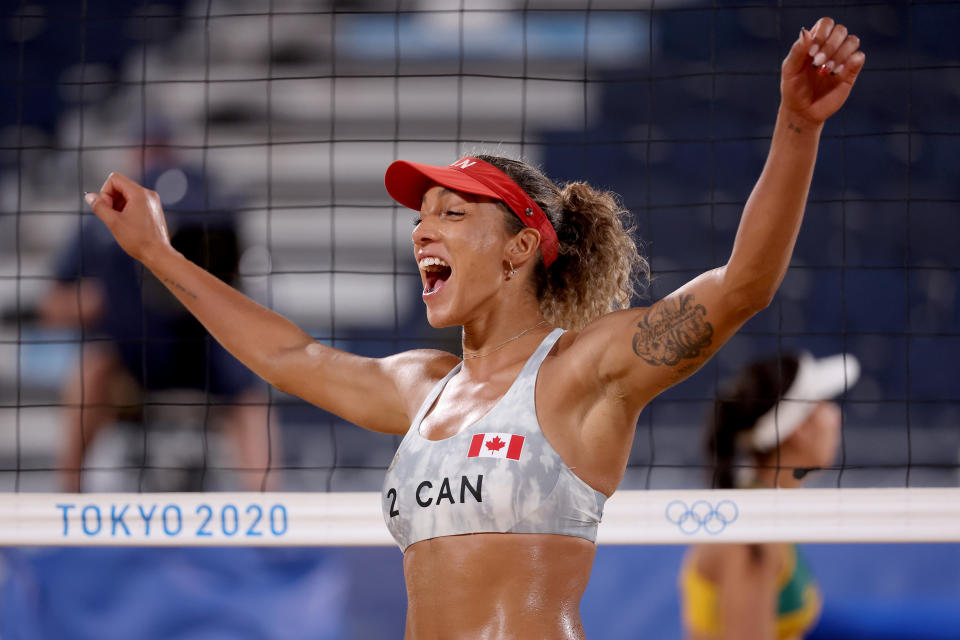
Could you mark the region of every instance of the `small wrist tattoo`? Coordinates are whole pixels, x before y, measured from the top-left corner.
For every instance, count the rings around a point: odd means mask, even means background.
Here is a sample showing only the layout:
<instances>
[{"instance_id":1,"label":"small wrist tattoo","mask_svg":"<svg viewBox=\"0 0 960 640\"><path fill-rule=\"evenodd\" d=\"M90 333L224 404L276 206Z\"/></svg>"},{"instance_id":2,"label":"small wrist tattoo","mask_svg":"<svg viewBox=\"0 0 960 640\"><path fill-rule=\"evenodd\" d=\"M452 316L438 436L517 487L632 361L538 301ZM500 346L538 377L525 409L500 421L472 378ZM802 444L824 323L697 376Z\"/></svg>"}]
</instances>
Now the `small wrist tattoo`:
<instances>
[{"instance_id":1,"label":"small wrist tattoo","mask_svg":"<svg viewBox=\"0 0 960 640\"><path fill-rule=\"evenodd\" d=\"M797 133L803 133L803 130L798 126L791 122L789 123L788 124L788 129Z\"/></svg>"},{"instance_id":2,"label":"small wrist tattoo","mask_svg":"<svg viewBox=\"0 0 960 640\"><path fill-rule=\"evenodd\" d=\"M169 278L164 278L164 282L177 291L182 293L194 299L197 299L197 295L179 283Z\"/></svg>"}]
</instances>

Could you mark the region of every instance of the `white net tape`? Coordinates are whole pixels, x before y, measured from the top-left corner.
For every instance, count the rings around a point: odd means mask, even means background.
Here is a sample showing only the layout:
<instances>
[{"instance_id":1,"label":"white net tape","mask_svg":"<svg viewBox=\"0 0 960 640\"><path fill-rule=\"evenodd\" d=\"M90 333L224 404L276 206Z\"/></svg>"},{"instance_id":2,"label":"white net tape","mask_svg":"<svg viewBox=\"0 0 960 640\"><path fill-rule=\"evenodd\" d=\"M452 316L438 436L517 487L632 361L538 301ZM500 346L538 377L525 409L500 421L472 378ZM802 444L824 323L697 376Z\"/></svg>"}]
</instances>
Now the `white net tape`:
<instances>
[{"instance_id":1,"label":"white net tape","mask_svg":"<svg viewBox=\"0 0 960 640\"><path fill-rule=\"evenodd\" d=\"M249 546L394 545L381 518L381 494L373 492L336 493L184 493L136 494L0 494L0 546L38 545L75 546L117 545L184 546ZM597 540L601 544L667 544L757 542L912 542L960 542L960 488L893 488L885 489L733 490L693 491L621 491L608 500Z\"/></svg>"}]
</instances>

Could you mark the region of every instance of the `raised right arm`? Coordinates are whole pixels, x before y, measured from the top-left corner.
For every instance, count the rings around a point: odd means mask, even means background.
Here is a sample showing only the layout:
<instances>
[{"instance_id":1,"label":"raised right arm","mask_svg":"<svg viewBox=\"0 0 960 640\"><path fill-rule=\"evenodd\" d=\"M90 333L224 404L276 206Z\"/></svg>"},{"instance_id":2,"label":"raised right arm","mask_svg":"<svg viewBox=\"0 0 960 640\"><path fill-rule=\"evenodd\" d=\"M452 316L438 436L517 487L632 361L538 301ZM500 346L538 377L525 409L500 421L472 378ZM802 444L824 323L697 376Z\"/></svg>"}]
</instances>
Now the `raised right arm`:
<instances>
[{"instance_id":1,"label":"raised right arm","mask_svg":"<svg viewBox=\"0 0 960 640\"><path fill-rule=\"evenodd\" d=\"M361 357L320 344L286 318L260 305L188 260L170 245L162 208L156 193L146 189L121 174L111 173L98 194L87 194L86 200L126 252L144 264L186 307L227 350L265 380L282 391L295 395L364 428L387 433L405 433L419 398L426 393L427 382L440 376L457 361L453 355L432 351L414 351L382 359Z\"/></svg>"}]
</instances>

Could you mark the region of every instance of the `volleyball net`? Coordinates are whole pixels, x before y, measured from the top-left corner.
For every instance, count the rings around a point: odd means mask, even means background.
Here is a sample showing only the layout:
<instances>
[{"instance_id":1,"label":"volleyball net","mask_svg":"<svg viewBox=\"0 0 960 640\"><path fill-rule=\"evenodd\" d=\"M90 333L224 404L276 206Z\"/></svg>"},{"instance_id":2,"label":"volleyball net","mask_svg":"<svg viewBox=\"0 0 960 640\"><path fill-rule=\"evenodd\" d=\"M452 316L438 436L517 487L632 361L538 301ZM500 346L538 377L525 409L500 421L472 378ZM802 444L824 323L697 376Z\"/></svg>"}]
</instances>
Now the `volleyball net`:
<instances>
[{"instance_id":1,"label":"volleyball net","mask_svg":"<svg viewBox=\"0 0 960 640\"><path fill-rule=\"evenodd\" d=\"M622 489L609 501L599 542L960 540L960 333L958 181L949 172L956 147L960 49L948 28L960 15L957 2L848 3L841 7L767 3L487 0L324 3L196 0L143 5L109 2L6 6L0 176L0 307L0 511L0 544L391 544L381 518L380 482L400 439L371 434L245 377L208 337L184 325L164 292L142 269L123 273L80 197L117 169L158 191L179 249L326 343L368 357L427 347L459 352L459 333L427 326L419 299L420 279L410 253L410 213L391 203L383 188L383 170L395 158L439 164L478 151L524 156L558 181L582 179L617 192L634 218L654 275L644 305L727 259L744 202L762 168L777 107L779 64L799 30L829 12L859 34L870 59L848 105L826 126L805 221L790 270L774 303L745 326L699 373L656 399L641 415ZM705 424L722 380L753 358L793 350L855 354L863 366L860 382L838 399L844 413L840 455L802 491L722 491L709 488L714 464L703 451ZM85 443L82 461L64 457L67 441ZM85 493L64 493L64 483L75 482Z\"/></svg>"}]
</instances>

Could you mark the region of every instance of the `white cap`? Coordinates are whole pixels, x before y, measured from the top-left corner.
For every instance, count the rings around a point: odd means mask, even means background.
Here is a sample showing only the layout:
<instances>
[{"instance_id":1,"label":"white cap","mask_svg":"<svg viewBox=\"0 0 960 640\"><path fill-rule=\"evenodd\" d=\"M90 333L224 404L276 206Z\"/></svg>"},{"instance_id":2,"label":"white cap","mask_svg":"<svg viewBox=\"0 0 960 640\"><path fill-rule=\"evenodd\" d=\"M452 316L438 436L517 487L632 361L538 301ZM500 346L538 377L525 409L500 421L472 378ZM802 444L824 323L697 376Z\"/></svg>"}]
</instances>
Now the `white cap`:
<instances>
[{"instance_id":1,"label":"white cap","mask_svg":"<svg viewBox=\"0 0 960 640\"><path fill-rule=\"evenodd\" d=\"M770 451L786 440L803 423L819 402L833 398L850 389L860 377L860 363L852 354L839 354L817 360L808 353L802 353L800 357L796 378L776 405L758 419L749 436L750 446L758 452Z\"/></svg>"}]
</instances>

